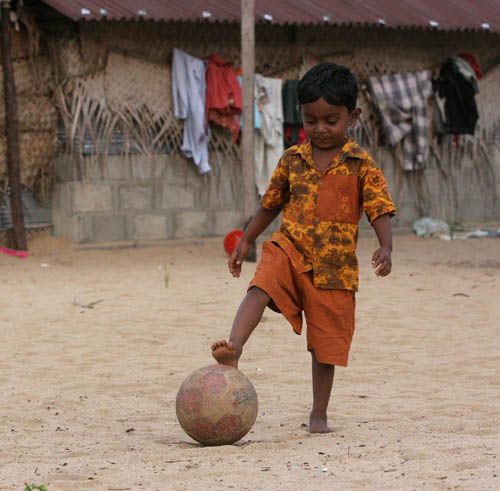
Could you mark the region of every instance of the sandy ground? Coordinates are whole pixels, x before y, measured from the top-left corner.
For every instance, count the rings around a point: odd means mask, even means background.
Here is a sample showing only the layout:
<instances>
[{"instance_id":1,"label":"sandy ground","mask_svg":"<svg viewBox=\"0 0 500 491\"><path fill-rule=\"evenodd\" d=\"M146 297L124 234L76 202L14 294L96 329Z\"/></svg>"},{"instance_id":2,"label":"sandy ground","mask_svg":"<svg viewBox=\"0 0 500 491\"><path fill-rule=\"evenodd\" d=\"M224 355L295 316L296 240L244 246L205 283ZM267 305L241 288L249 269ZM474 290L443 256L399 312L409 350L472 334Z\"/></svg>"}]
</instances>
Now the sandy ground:
<instances>
[{"instance_id":1,"label":"sandy ground","mask_svg":"<svg viewBox=\"0 0 500 491\"><path fill-rule=\"evenodd\" d=\"M372 237L360 239L361 289L358 295L357 327L349 368L337 370L329 418L336 431L329 435L308 435L305 426L311 399L309 354L305 351L305 337L295 336L280 316L269 311L249 343L240 368L252 379L260 398L259 416L253 430L237 445L205 449L187 438L175 418L175 394L184 377L192 370L211 362L208 346L212 340L225 336L255 266L246 263L243 278L235 281L227 273L220 240L163 244L150 247L109 250L81 250L47 237L33 244L33 255L25 261L0 255L0 490L22 490L24 483L47 484L49 490L152 490L231 489L243 490L424 489L500 490L500 239L475 239L451 242L407 236L395 238L394 271L389 279L376 279L368 268L375 241ZM100 300L92 309L77 306Z\"/></svg>"}]
</instances>

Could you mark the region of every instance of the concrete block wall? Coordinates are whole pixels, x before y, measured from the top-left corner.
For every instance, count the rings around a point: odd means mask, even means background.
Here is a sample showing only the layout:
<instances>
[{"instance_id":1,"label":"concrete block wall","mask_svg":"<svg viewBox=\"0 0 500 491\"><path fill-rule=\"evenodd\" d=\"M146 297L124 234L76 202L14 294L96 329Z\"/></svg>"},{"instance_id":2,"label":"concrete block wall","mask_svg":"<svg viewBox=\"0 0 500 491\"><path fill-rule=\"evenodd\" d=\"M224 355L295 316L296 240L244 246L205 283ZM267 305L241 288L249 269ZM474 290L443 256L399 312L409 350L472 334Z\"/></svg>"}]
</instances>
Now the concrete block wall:
<instances>
[{"instance_id":1,"label":"concrete block wall","mask_svg":"<svg viewBox=\"0 0 500 491\"><path fill-rule=\"evenodd\" d=\"M89 157L85 157L80 167L81 180L74 179L77 174L74 163L66 156L59 157L55 164L59 182L55 187L52 199L54 230L56 235L67 237L79 243L107 242L126 240L147 240L225 235L229 230L242 227L242 217L240 201L234 194L234 181L240 177L238 166L230 162L214 161L214 170L210 175L200 176L192 163L181 157L161 155L152 157L142 156L107 156L103 162L97 163Z\"/></svg>"},{"instance_id":2,"label":"concrete block wall","mask_svg":"<svg viewBox=\"0 0 500 491\"><path fill-rule=\"evenodd\" d=\"M493 187L485 182L484 177L478 177L485 172L484 164L479 170L478 163L465 159L460 168L453 167L446 169L449 177L447 184L443 179L435 163L431 159L422 175L425 189L425 208L424 213L434 218L461 223L496 221L500 220L500 146L492 144L487 147L488 155L492 165L491 170L491 177L495 182L495 186L498 196L495 203ZM373 155L378 164L383 170L393 198L396 202L399 211L392 224L401 227L409 227L416 219L421 217L421 213L417 204L415 179L410 176L400 179L396 174L392 157L386 149L380 148ZM452 207L451 200L452 186L456 191L456 207ZM395 188L400 185L399 193Z\"/></svg>"},{"instance_id":3,"label":"concrete block wall","mask_svg":"<svg viewBox=\"0 0 500 491\"><path fill-rule=\"evenodd\" d=\"M241 201L236 192L241 176L239 163L215 159L212 174L200 177L193 163L180 156L137 156L108 156L99 165L89 157L84 159L78 181L75 164L66 157L60 157L54 165L60 181L53 194L53 219L55 234L67 237L77 242L105 242L125 240L146 240L211 236L222 236L232 229L242 227ZM494 206L490 195L481 186L473 163L465 163L456 176L458 196L458 206L453 217L449 216L445 204L449 191L444 188L437 169L430 164L424 174L431 202L427 213L436 218L448 220L452 218L462 222L500 220L500 205ZM400 192L396 193L396 177L391 156L380 148L375 158L384 171L394 198L398 197L398 213L393 223L399 227L408 227L420 216L411 179L402 179ZM500 152L498 147L490 147L496 189L500 192ZM365 218L361 222L361 227L370 227ZM280 223L273 223L269 231L275 230Z\"/></svg>"}]
</instances>

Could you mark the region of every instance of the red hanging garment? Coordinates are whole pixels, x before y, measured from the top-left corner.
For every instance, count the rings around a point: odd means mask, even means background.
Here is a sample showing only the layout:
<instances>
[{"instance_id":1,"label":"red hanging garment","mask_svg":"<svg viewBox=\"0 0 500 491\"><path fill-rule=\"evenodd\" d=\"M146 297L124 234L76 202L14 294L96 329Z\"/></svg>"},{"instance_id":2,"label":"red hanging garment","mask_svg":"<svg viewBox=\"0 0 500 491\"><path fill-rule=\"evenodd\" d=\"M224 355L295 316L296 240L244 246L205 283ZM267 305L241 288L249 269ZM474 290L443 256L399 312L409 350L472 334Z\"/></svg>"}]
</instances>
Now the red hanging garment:
<instances>
[{"instance_id":1,"label":"red hanging garment","mask_svg":"<svg viewBox=\"0 0 500 491\"><path fill-rule=\"evenodd\" d=\"M206 74L206 110L207 120L211 121L229 130L231 134L233 143L237 141L240 130L240 122L239 117L242 111L242 90L235 73L228 62L224 61L220 56L213 54L208 59L208 64Z\"/></svg>"}]
</instances>

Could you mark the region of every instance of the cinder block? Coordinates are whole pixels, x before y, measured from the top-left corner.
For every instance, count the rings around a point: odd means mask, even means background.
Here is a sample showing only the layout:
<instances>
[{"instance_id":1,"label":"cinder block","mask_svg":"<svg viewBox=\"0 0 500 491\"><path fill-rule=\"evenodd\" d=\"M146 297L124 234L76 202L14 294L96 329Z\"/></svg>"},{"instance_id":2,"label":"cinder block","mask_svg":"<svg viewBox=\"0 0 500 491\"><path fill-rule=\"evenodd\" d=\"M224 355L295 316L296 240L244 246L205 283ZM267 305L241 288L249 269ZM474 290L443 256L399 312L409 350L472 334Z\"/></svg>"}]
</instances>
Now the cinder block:
<instances>
[{"instance_id":1,"label":"cinder block","mask_svg":"<svg viewBox=\"0 0 500 491\"><path fill-rule=\"evenodd\" d=\"M67 154L62 154L56 157L55 157L53 162L54 168L54 172L57 177L60 181L67 182L76 180L77 173L76 172L75 164Z\"/></svg>"},{"instance_id":2,"label":"cinder block","mask_svg":"<svg viewBox=\"0 0 500 491\"><path fill-rule=\"evenodd\" d=\"M72 233L71 229L72 223L71 217L63 213L56 209L52 209L52 214L53 234L58 237L62 237L71 238Z\"/></svg>"},{"instance_id":3,"label":"cinder block","mask_svg":"<svg viewBox=\"0 0 500 491\"><path fill-rule=\"evenodd\" d=\"M157 204L157 208L164 209L191 208L195 206L195 192L192 188L178 185L172 183L164 180L159 185Z\"/></svg>"},{"instance_id":4,"label":"cinder block","mask_svg":"<svg viewBox=\"0 0 500 491\"><path fill-rule=\"evenodd\" d=\"M231 185L231 178L228 176L222 178L219 187L217 191L218 198L222 206L238 206L238 202L242 200L235 197L235 191ZM236 193L238 193L238 190L236 190Z\"/></svg>"},{"instance_id":5,"label":"cinder block","mask_svg":"<svg viewBox=\"0 0 500 491\"><path fill-rule=\"evenodd\" d=\"M174 234L175 238L184 238L206 236L209 232L209 227L208 216L206 212L190 211L180 212L175 214L175 230Z\"/></svg>"},{"instance_id":6,"label":"cinder block","mask_svg":"<svg viewBox=\"0 0 500 491\"><path fill-rule=\"evenodd\" d=\"M119 189L119 205L120 209L147 210L153 208L153 190L152 186L142 186L139 185L135 186L124 186Z\"/></svg>"},{"instance_id":7,"label":"cinder block","mask_svg":"<svg viewBox=\"0 0 500 491\"><path fill-rule=\"evenodd\" d=\"M162 178L167 177L170 164L171 156L169 155L155 155L152 165L152 176L154 179L158 179Z\"/></svg>"},{"instance_id":8,"label":"cinder block","mask_svg":"<svg viewBox=\"0 0 500 491\"><path fill-rule=\"evenodd\" d=\"M403 201L399 203L397 215L393 218L393 226L397 226L402 227L411 225L415 219L419 216L419 213L415 202L411 201Z\"/></svg>"},{"instance_id":9,"label":"cinder block","mask_svg":"<svg viewBox=\"0 0 500 491\"><path fill-rule=\"evenodd\" d=\"M82 169L83 179L87 181L100 181L103 179L102 164L97 157L86 156L82 160L81 167Z\"/></svg>"},{"instance_id":10,"label":"cinder block","mask_svg":"<svg viewBox=\"0 0 500 491\"><path fill-rule=\"evenodd\" d=\"M92 242L109 242L127 239L125 215L106 215L100 216L96 216L92 216L93 226L93 237Z\"/></svg>"},{"instance_id":11,"label":"cinder block","mask_svg":"<svg viewBox=\"0 0 500 491\"><path fill-rule=\"evenodd\" d=\"M488 199L484 196L478 197L474 196L470 196L462 205L459 210L459 217L460 221L469 222L479 221L487 219L494 219L494 212L493 207L487 207Z\"/></svg>"},{"instance_id":12,"label":"cinder block","mask_svg":"<svg viewBox=\"0 0 500 491\"><path fill-rule=\"evenodd\" d=\"M133 224L132 239L144 240L163 239L169 238L168 221L168 216L164 215L154 215L150 214L148 215L140 215L133 217Z\"/></svg>"},{"instance_id":13,"label":"cinder block","mask_svg":"<svg viewBox=\"0 0 500 491\"><path fill-rule=\"evenodd\" d=\"M237 207L240 200L235 199L234 193L239 193L238 188L239 184L233 187L233 183L242 183L239 167L231 163L226 160L222 160L219 167L214 166L214 170L204 178L206 180L201 188L201 201L204 203L208 202L212 206L219 208Z\"/></svg>"},{"instance_id":14,"label":"cinder block","mask_svg":"<svg viewBox=\"0 0 500 491\"><path fill-rule=\"evenodd\" d=\"M154 160L154 156L150 155L131 155L130 158L131 174L133 179L137 181L150 181L153 175Z\"/></svg>"},{"instance_id":15,"label":"cinder block","mask_svg":"<svg viewBox=\"0 0 500 491\"><path fill-rule=\"evenodd\" d=\"M78 243L91 242L93 239L92 220L90 215L69 215L57 211L53 211L52 216L54 229L54 235L60 237L64 237Z\"/></svg>"},{"instance_id":16,"label":"cinder block","mask_svg":"<svg viewBox=\"0 0 500 491\"><path fill-rule=\"evenodd\" d=\"M110 155L111 156L106 156L103 165L103 173L104 179L115 180L126 180L130 179L131 174L130 165L130 159L128 156Z\"/></svg>"},{"instance_id":17,"label":"cinder block","mask_svg":"<svg viewBox=\"0 0 500 491\"><path fill-rule=\"evenodd\" d=\"M73 215L71 219L73 223L72 230L72 235L71 239L78 243L87 243L95 241L94 236L93 230L92 215Z\"/></svg>"},{"instance_id":18,"label":"cinder block","mask_svg":"<svg viewBox=\"0 0 500 491\"><path fill-rule=\"evenodd\" d=\"M93 183L72 183L72 192L73 196L72 203L73 204L72 208L73 212L93 212L112 211L112 189L109 185Z\"/></svg>"},{"instance_id":19,"label":"cinder block","mask_svg":"<svg viewBox=\"0 0 500 491\"><path fill-rule=\"evenodd\" d=\"M183 156L169 156L168 174L167 175L169 182L184 186L196 185L200 180L201 176L199 174L196 166L191 159L188 159Z\"/></svg>"},{"instance_id":20,"label":"cinder block","mask_svg":"<svg viewBox=\"0 0 500 491\"><path fill-rule=\"evenodd\" d=\"M68 182L61 183L57 183L54 187L53 193L51 198L52 202L51 204L53 213L58 212L64 214L70 214L72 211L72 184Z\"/></svg>"},{"instance_id":21,"label":"cinder block","mask_svg":"<svg viewBox=\"0 0 500 491\"><path fill-rule=\"evenodd\" d=\"M215 220L213 232L216 235L225 235L233 229L238 228L242 228L243 224L243 219L241 213L236 211L219 211L215 213Z\"/></svg>"}]
</instances>

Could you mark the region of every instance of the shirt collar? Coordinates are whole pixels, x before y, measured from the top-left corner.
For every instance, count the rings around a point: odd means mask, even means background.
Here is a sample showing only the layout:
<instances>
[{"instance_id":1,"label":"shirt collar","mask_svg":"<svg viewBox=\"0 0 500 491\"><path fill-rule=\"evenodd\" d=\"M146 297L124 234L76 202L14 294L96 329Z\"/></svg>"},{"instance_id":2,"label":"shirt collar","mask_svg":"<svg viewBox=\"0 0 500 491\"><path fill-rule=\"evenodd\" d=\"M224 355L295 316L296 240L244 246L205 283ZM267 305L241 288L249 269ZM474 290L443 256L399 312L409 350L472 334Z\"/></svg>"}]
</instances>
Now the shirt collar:
<instances>
[{"instance_id":1,"label":"shirt collar","mask_svg":"<svg viewBox=\"0 0 500 491\"><path fill-rule=\"evenodd\" d=\"M340 152L340 162L344 162L348 157L362 159L365 152L351 137L347 137L347 139L342 148ZM294 153L298 154L310 165L314 166L314 162L312 154L312 146L309 139L305 141L305 142L297 146Z\"/></svg>"}]
</instances>

